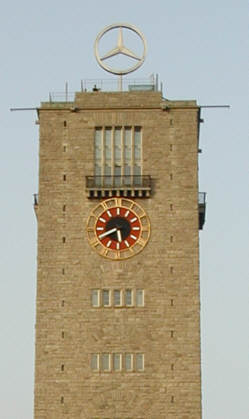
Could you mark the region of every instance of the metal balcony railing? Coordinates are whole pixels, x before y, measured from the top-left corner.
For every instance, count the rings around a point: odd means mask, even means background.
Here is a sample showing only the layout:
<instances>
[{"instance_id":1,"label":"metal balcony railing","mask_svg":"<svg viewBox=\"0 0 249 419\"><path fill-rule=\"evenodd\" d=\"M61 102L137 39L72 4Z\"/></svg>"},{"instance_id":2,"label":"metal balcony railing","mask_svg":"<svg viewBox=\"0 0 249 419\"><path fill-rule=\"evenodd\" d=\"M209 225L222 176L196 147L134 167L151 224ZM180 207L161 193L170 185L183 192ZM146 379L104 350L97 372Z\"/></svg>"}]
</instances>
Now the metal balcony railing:
<instances>
[{"instance_id":1,"label":"metal balcony railing","mask_svg":"<svg viewBox=\"0 0 249 419\"><path fill-rule=\"evenodd\" d=\"M33 202L34 206L38 206L38 194L36 193L37 194L33 194Z\"/></svg>"},{"instance_id":2,"label":"metal balcony railing","mask_svg":"<svg viewBox=\"0 0 249 419\"><path fill-rule=\"evenodd\" d=\"M89 188L100 188L98 187L116 188L125 187L123 188L131 187L135 187L150 188L151 186L151 177L149 176L87 176L86 179L86 187Z\"/></svg>"},{"instance_id":3,"label":"metal balcony railing","mask_svg":"<svg viewBox=\"0 0 249 419\"><path fill-rule=\"evenodd\" d=\"M152 75L151 77L139 79L135 78L124 78L122 81L122 91L130 92L133 91L162 91L162 83L159 87L159 80L158 75ZM91 79L81 80L80 92L120 92L119 78L110 78L106 79ZM64 91L56 92L49 92L49 102L53 103L56 102L74 102L75 98L75 91L69 90L68 83L66 83Z\"/></svg>"},{"instance_id":4,"label":"metal balcony railing","mask_svg":"<svg viewBox=\"0 0 249 419\"><path fill-rule=\"evenodd\" d=\"M33 194L33 202L34 210L37 218L38 216L38 194L36 193L37 194Z\"/></svg>"},{"instance_id":5,"label":"metal balcony railing","mask_svg":"<svg viewBox=\"0 0 249 419\"><path fill-rule=\"evenodd\" d=\"M199 192L198 201L199 205L205 205L206 203L206 193L204 192Z\"/></svg>"},{"instance_id":6,"label":"metal balcony railing","mask_svg":"<svg viewBox=\"0 0 249 419\"><path fill-rule=\"evenodd\" d=\"M198 198L199 210L199 229L202 230L205 222L206 208L206 193L204 192L199 192Z\"/></svg>"},{"instance_id":7,"label":"metal balcony railing","mask_svg":"<svg viewBox=\"0 0 249 419\"><path fill-rule=\"evenodd\" d=\"M86 189L88 192L88 197L91 198L119 195L122 196L137 196L146 197L150 196L151 186L151 177L147 175L141 176L137 176L86 176Z\"/></svg>"}]
</instances>

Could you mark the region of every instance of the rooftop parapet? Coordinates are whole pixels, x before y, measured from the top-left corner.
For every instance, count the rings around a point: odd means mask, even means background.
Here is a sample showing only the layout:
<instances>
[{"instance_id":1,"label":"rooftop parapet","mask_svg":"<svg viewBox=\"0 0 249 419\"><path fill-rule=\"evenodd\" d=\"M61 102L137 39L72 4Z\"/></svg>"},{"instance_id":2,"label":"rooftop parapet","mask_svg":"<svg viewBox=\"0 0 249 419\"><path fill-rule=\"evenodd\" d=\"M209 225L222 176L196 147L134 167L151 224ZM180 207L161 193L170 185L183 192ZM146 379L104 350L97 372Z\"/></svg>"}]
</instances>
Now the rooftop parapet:
<instances>
[{"instance_id":1,"label":"rooftop parapet","mask_svg":"<svg viewBox=\"0 0 249 419\"><path fill-rule=\"evenodd\" d=\"M87 79L81 81L81 85L80 92L120 92L119 79L109 78L111 79ZM141 91L151 91L158 92L162 90L162 84L160 90L158 84L158 77L153 75L149 78L139 79L131 79L126 78L122 80L122 92ZM66 83L64 92L49 92L49 102L74 102L75 92L70 91L68 88L68 84Z\"/></svg>"}]
</instances>

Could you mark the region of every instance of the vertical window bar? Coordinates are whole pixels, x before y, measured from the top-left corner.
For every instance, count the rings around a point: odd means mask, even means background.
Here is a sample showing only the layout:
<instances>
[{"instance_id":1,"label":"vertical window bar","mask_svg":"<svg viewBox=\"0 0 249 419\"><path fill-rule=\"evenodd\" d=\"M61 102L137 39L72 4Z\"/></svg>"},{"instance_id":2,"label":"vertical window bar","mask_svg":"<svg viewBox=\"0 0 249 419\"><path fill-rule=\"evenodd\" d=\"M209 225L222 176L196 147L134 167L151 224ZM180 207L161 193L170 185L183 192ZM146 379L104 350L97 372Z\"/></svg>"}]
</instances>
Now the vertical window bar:
<instances>
[{"instance_id":1,"label":"vertical window bar","mask_svg":"<svg viewBox=\"0 0 249 419\"><path fill-rule=\"evenodd\" d=\"M110 127L106 127L105 130L105 151L104 149L105 155L105 162L109 161L108 162L110 163L112 159L112 129Z\"/></svg>"},{"instance_id":2,"label":"vertical window bar","mask_svg":"<svg viewBox=\"0 0 249 419\"><path fill-rule=\"evenodd\" d=\"M125 178L125 182L123 182L127 185L132 185L132 131L131 127L125 127L124 130L124 158L125 174L124 172Z\"/></svg>"},{"instance_id":3,"label":"vertical window bar","mask_svg":"<svg viewBox=\"0 0 249 419\"><path fill-rule=\"evenodd\" d=\"M134 130L134 158L135 162L140 163L141 163L141 128L139 127L135 127Z\"/></svg>"},{"instance_id":4,"label":"vertical window bar","mask_svg":"<svg viewBox=\"0 0 249 419\"><path fill-rule=\"evenodd\" d=\"M121 181L122 171L121 173L122 165L122 134L121 127L117 127L115 128L114 129L114 185L117 186L121 186Z\"/></svg>"},{"instance_id":5,"label":"vertical window bar","mask_svg":"<svg viewBox=\"0 0 249 419\"><path fill-rule=\"evenodd\" d=\"M111 186L112 184L112 128L110 127L106 127L105 129L104 142L104 166L105 186Z\"/></svg>"},{"instance_id":6,"label":"vertical window bar","mask_svg":"<svg viewBox=\"0 0 249 419\"><path fill-rule=\"evenodd\" d=\"M105 137L105 130L106 129L102 128L101 133L101 186L104 186L104 173L105 157L104 153Z\"/></svg>"},{"instance_id":7,"label":"vertical window bar","mask_svg":"<svg viewBox=\"0 0 249 419\"><path fill-rule=\"evenodd\" d=\"M141 177L141 166L136 163L135 162L133 169L134 182L133 185L136 186L141 185L142 178Z\"/></svg>"},{"instance_id":8,"label":"vertical window bar","mask_svg":"<svg viewBox=\"0 0 249 419\"><path fill-rule=\"evenodd\" d=\"M112 187L114 184L114 173L115 175L114 171L115 163L114 146L114 141L115 127L112 127L111 132L111 177L112 177L111 181L112 183Z\"/></svg>"},{"instance_id":9,"label":"vertical window bar","mask_svg":"<svg viewBox=\"0 0 249 419\"><path fill-rule=\"evenodd\" d=\"M132 128L131 137L131 183L133 187L134 185L134 155L134 127Z\"/></svg>"},{"instance_id":10,"label":"vertical window bar","mask_svg":"<svg viewBox=\"0 0 249 419\"><path fill-rule=\"evenodd\" d=\"M131 166L129 164L125 163L124 168L124 183L125 185L129 185L133 184L131 182Z\"/></svg>"},{"instance_id":11,"label":"vertical window bar","mask_svg":"<svg viewBox=\"0 0 249 419\"><path fill-rule=\"evenodd\" d=\"M133 165L134 171L133 176L134 174L134 185L141 185L142 164L141 147L141 127L135 127L134 130L134 160Z\"/></svg>"},{"instance_id":12,"label":"vertical window bar","mask_svg":"<svg viewBox=\"0 0 249 419\"><path fill-rule=\"evenodd\" d=\"M125 176L124 169L125 164L124 161L124 127L122 127L121 130L121 169L122 185L126 184L124 182L124 174Z\"/></svg>"},{"instance_id":13,"label":"vertical window bar","mask_svg":"<svg viewBox=\"0 0 249 419\"><path fill-rule=\"evenodd\" d=\"M95 177L96 184L97 186L101 186L101 182L102 178L101 179L102 173L102 163L103 159L102 152L103 149L102 144L102 140L103 134L102 136L103 130L100 128L96 128L95 131L94 153L95 165L94 172L95 170Z\"/></svg>"}]
</instances>

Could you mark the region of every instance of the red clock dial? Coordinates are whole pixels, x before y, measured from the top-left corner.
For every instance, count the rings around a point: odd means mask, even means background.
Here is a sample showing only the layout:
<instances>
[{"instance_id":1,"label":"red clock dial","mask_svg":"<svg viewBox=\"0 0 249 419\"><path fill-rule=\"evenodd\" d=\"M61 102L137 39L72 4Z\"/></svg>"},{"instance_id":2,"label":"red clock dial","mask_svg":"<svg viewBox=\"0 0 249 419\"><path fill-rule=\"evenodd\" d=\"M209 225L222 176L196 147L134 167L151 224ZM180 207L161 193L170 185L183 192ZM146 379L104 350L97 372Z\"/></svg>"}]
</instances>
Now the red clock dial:
<instances>
[{"instance_id":1,"label":"red clock dial","mask_svg":"<svg viewBox=\"0 0 249 419\"><path fill-rule=\"evenodd\" d=\"M126 198L110 198L99 203L92 211L88 219L87 226L87 232L89 241L92 247L102 256L115 260L126 259L140 252L144 248L148 241L150 233L150 225L148 217L142 207L136 202Z\"/></svg>"},{"instance_id":2,"label":"red clock dial","mask_svg":"<svg viewBox=\"0 0 249 419\"><path fill-rule=\"evenodd\" d=\"M98 238L105 247L115 250L123 250L132 247L139 238L141 234L141 224L139 219L133 211L129 209L117 206L119 207L116 207L105 210L97 220L96 227L96 233Z\"/></svg>"}]
</instances>

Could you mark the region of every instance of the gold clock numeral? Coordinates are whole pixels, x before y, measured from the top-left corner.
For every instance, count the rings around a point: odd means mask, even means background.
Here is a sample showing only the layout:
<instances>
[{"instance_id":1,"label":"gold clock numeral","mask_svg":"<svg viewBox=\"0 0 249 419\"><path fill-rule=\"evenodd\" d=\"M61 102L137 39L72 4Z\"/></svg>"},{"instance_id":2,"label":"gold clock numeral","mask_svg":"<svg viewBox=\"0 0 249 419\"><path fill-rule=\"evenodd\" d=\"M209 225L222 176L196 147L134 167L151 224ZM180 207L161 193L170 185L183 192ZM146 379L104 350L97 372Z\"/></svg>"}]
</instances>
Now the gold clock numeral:
<instances>
[{"instance_id":1,"label":"gold clock numeral","mask_svg":"<svg viewBox=\"0 0 249 419\"><path fill-rule=\"evenodd\" d=\"M101 255L106 256L108 255L109 250L104 248L102 248L101 253Z\"/></svg>"},{"instance_id":2,"label":"gold clock numeral","mask_svg":"<svg viewBox=\"0 0 249 419\"><path fill-rule=\"evenodd\" d=\"M115 259L120 259L120 251L117 251L115 254Z\"/></svg>"},{"instance_id":3,"label":"gold clock numeral","mask_svg":"<svg viewBox=\"0 0 249 419\"><path fill-rule=\"evenodd\" d=\"M140 219L146 217L146 214L144 213L140 214L142 215L139 214Z\"/></svg>"},{"instance_id":4,"label":"gold clock numeral","mask_svg":"<svg viewBox=\"0 0 249 419\"><path fill-rule=\"evenodd\" d=\"M149 227L147 226L142 226L142 231L144 232L148 232L149 231Z\"/></svg>"},{"instance_id":5,"label":"gold clock numeral","mask_svg":"<svg viewBox=\"0 0 249 419\"><path fill-rule=\"evenodd\" d=\"M94 247L97 247L99 244L99 242L95 239L91 241L91 245Z\"/></svg>"},{"instance_id":6,"label":"gold clock numeral","mask_svg":"<svg viewBox=\"0 0 249 419\"><path fill-rule=\"evenodd\" d=\"M122 198L115 198L115 206L119 207L122 206Z\"/></svg>"},{"instance_id":7,"label":"gold clock numeral","mask_svg":"<svg viewBox=\"0 0 249 419\"><path fill-rule=\"evenodd\" d=\"M143 239L139 238L141 239L138 239L136 243L143 247L144 247L146 243Z\"/></svg>"},{"instance_id":8,"label":"gold clock numeral","mask_svg":"<svg viewBox=\"0 0 249 419\"><path fill-rule=\"evenodd\" d=\"M93 219L94 224L98 219L99 218L99 214L94 214L96 213L92 212L91 216Z\"/></svg>"},{"instance_id":9,"label":"gold clock numeral","mask_svg":"<svg viewBox=\"0 0 249 419\"><path fill-rule=\"evenodd\" d=\"M94 230L94 228L92 227L87 227L87 231L89 232L93 232Z\"/></svg>"},{"instance_id":10,"label":"gold clock numeral","mask_svg":"<svg viewBox=\"0 0 249 419\"><path fill-rule=\"evenodd\" d=\"M103 208L104 210L108 209L108 207L105 201L101 202L100 204Z\"/></svg>"}]
</instances>

